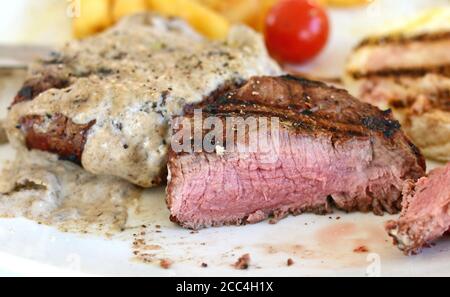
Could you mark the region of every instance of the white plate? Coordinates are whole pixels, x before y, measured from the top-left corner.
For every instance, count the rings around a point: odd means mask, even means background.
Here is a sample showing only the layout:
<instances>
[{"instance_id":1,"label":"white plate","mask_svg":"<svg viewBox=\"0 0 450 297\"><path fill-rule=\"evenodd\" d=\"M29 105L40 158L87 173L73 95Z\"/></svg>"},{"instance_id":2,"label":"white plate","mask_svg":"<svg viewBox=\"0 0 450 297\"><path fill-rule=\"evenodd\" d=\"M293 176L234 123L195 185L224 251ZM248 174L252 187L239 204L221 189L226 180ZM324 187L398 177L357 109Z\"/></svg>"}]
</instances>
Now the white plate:
<instances>
[{"instance_id":1,"label":"white plate","mask_svg":"<svg viewBox=\"0 0 450 297\"><path fill-rule=\"evenodd\" d=\"M164 199L164 189L148 190L145 199L145 212L133 221L137 226L144 222L148 226L145 237L149 254L154 254L152 263L144 264L134 259L133 234L139 234L143 228L131 229L111 239L107 239L94 236L62 233L51 227L43 226L24 219L0 219L0 275L32 275L77 276L82 275L115 276L309 276L315 275L328 276L373 276L408 275L415 276L450 275L450 241L444 239L419 256L406 257L392 245L383 228L383 224L390 216L379 217L369 214L348 214L336 213L331 216L302 215L285 219L273 226L266 222L243 227L228 227L208 229L193 234L169 222ZM340 10L332 12L333 34L329 46L319 58L302 70L309 70L319 75L335 75L339 73L350 48L361 36L374 29L374 23L380 24L398 18L399 11L408 16L421 8L447 2L443 1L393 1L379 0L379 4L368 9ZM56 26L43 23L38 27L28 21L21 25L17 24L17 17L25 18L22 8L28 1L22 0L9 5L0 12L0 42L28 41L34 43L42 40L56 44L68 37L69 20L63 15L65 7L59 0L40 0L40 6L35 5L34 22L42 21L39 10L54 15L62 31L55 35L49 28ZM1 107L6 106L18 85L16 81L3 81ZM251 253L251 268L245 271L233 269L232 264L244 253ZM0 163L12 158L14 153L8 145L0 147ZM174 262L170 269L160 269L158 260L167 258ZM354 249L360 246L368 247L368 253L355 253ZM296 263L289 267L285 264L290 257ZM48 3L58 8L51 11L46 8ZM36 28L31 36L26 34L30 27ZM201 263L207 263L209 268L202 268ZM10 30L11 24L17 25L14 30Z\"/></svg>"},{"instance_id":2,"label":"white plate","mask_svg":"<svg viewBox=\"0 0 450 297\"><path fill-rule=\"evenodd\" d=\"M184 230L168 221L168 212L165 205L163 189L155 189L146 192L146 209L143 213L147 227L145 236L149 254L153 252L155 261L144 265L133 257L133 234L139 234L142 229L138 227L127 231L111 239L101 238L97 236L62 233L51 227L43 226L24 219L0 219L0 273L22 275L42 275L161 276L302 276L322 275L338 276L351 275L355 276L424 275L450 275L450 241L443 240L434 247L415 257L406 257L392 245L383 228L383 224L391 216L377 217L371 214L350 214L336 213L330 216L302 215L285 219L274 225L264 222L259 224L242 227L228 227L207 229L193 234L188 230ZM236 270L232 266L240 256L249 252L252 258L250 269L244 271ZM159 259L170 259L175 263L168 271L159 267ZM369 251L365 253L355 253L354 249L364 245ZM3 156L10 152L10 148L3 146L0 151ZM289 258L293 258L295 265L288 267L286 263ZM207 263L209 268L202 268L200 263Z\"/></svg>"}]
</instances>

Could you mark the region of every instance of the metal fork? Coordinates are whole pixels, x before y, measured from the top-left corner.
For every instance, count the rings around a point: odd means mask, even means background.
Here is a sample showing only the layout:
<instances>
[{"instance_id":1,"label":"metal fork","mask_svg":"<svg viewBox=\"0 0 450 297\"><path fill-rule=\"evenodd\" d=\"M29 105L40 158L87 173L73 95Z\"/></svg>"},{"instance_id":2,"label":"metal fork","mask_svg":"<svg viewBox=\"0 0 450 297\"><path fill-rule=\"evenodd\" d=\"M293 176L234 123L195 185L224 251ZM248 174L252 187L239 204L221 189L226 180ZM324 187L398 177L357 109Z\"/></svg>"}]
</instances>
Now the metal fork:
<instances>
[{"instance_id":1,"label":"metal fork","mask_svg":"<svg viewBox=\"0 0 450 297\"><path fill-rule=\"evenodd\" d=\"M27 68L29 64L37 59L44 58L50 56L52 49L46 46L28 45L0 45L0 70L28 69Z\"/></svg>"}]
</instances>

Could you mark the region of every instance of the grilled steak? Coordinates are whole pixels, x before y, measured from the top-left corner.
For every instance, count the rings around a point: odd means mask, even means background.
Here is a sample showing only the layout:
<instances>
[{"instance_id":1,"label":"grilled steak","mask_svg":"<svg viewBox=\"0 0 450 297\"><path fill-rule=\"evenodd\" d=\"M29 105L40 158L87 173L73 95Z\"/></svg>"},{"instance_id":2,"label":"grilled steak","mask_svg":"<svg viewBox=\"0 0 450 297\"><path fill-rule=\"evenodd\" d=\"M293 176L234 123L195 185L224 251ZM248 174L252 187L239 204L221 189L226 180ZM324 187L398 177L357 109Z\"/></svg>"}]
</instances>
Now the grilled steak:
<instances>
[{"instance_id":1,"label":"grilled steak","mask_svg":"<svg viewBox=\"0 0 450 297\"><path fill-rule=\"evenodd\" d=\"M187 228L196 228L234 224L255 223L273 215L276 220L290 213L299 214L303 212L329 213L333 204L344 211L371 211L381 215L384 211L395 213L400 210L402 189L407 179L415 180L424 175L425 162L419 151L407 138L400 129L399 123L393 119L389 111L384 112L368 104L362 103L343 90L330 87L322 83L288 76L280 77L254 77L241 86L215 94L202 104L186 108L186 116L173 121L174 132L168 163L169 177L167 202L171 213L171 220ZM202 137L209 135L213 129L202 129L202 133L194 134L193 139L186 137L190 149L179 150L186 127L195 127L196 111L200 107L203 111L203 119L212 116L222 123L226 134L221 143L213 136L211 142L216 151L201 149L195 145L202 142ZM257 129L245 129L243 138L238 138L239 130L236 125L226 126L229 120L247 119L269 117L280 120L278 132L273 129L268 129L266 144L255 151L248 149L254 136L261 132L262 121L258 120Z\"/></svg>"},{"instance_id":2,"label":"grilled steak","mask_svg":"<svg viewBox=\"0 0 450 297\"><path fill-rule=\"evenodd\" d=\"M425 156L433 159L450 162L450 31L438 31L408 35L398 35L398 34L366 39L355 49L349 60L347 67L347 85L358 98L383 108L392 108L395 115L400 121L404 129L416 145L420 147Z\"/></svg>"},{"instance_id":3,"label":"grilled steak","mask_svg":"<svg viewBox=\"0 0 450 297\"><path fill-rule=\"evenodd\" d=\"M50 73L44 73L36 77L30 78L26 80L24 84L15 97L13 101L12 105L22 102L32 100L40 94L50 89L61 89L69 86L69 79L59 76L55 76Z\"/></svg>"},{"instance_id":4,"label":"grilled steak","mask_svg":"<svg viewBox=\"0 0 450 297\"><path fill-rule=\"evenodd\" d=\"M47 60L40 61L31 66L28 79L15 98L10 110L5 126L11 143L18 147L48 151L81 165L90 173L120 177L142 187L150 187L159 184L165 177L168 140L168 122L171 117L182 113L184 105L199 102L222 85L245 80L255 75L280 74L280 68L268 57L263 41L258 34L244 27L234 27L227 41L206 41L183 22L175 19L167 19L149 14L140 14L126 19L111 30L89 39L71 42Z\"/></svg>"},{"instance_id":5,"label":"grilled steak","mask_svg":"<svg viewBox=\"0 0 450 297\"><path fill-rule=\"evenodd\" d=\"M45 117L41 116L26 116L21 119L20 125L25 133L27 147L49 152L58 154L61 159L68 160L76 163L80 162L82 153L86 139L86 135L89 129L95 124L95 120L92 121L86 124L76 124L71 120L64 116L56 113L54 116ZM46 128L43 132L36 128L40 126L45 126Z\"/></svg>"},{"instance_id":6,"label":"grilled steak","mask_svg":"<svg viewBox=\"0 0 450 297\"><path fill-rule=\"evenodd\" d=\"M421 178L417 183L411 182L405 187L404 194L405 198L403 204L403 209L399 221L389 221L386 226L389 235L394 238L394 243L408 255L418 253L422 248L443 235L450 227L450 215L449 211L450 201L450 163L446 167L433 170L428 177Z\"/></svg>"}]
</instances>

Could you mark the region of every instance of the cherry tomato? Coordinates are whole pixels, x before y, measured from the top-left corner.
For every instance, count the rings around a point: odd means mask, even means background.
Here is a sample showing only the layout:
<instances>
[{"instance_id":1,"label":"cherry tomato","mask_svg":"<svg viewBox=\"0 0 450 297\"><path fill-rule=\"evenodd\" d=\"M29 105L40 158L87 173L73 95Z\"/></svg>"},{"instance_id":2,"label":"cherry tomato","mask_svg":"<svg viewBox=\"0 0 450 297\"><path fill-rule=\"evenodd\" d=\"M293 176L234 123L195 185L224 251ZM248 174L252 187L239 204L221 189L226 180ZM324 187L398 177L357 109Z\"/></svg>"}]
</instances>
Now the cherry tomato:
<instances>
[{"instance_id":1,"label":"cherry tomato","mask_svg":"<svg viewBox=\"0 0 450 297\"><path fill-rule=\"evenodd\" d=\"M280 0L271 10L266 18L265 35L267 48L272 56L280 62L295 63L302 63L315 57L323 49L327 42L329 35L329 21L325 10L312 0Z\"/></svg>"}]
</instances>

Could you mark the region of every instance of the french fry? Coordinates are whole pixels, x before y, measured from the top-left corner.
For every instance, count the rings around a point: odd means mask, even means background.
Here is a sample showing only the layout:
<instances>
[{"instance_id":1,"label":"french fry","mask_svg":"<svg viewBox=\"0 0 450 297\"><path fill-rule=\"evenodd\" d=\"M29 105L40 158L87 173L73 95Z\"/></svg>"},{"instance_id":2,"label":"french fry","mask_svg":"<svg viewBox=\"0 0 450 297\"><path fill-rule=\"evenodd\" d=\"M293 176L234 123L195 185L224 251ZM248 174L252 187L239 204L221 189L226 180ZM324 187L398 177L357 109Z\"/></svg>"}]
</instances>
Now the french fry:
<instances>
[{"instance_id":1,"label":"french fry","mask_svg":"<svg viewBox=\"0 0 450 297\"><path fill-rule=\"evenodd\" d=\"M340 7L348 7L361 5L368 4L371 2L375 1L373 0L318 0L318 2L324 5Z\"/></svg>"},{"instance_id":2,"label":"french fry","mask_svg":"<svg viewBox=\"0 0 450 297\"><path fill-rule=\"evenodd\" d=\"M194 0L216 11L220 12L222 7L223 7L224 2L228 2L227 1L219 0Z\"/></svg>"},{"instance_id":3,"label":"french fry","mask_svg":"<svg viewBox=\"0 0 450 297\"><path fill-rule=\"evenodd\" d=\"M112 24L111 4L112 4L111 0L80 0L80 15L74 19L73 26L73 30L75 37L79 38L83 38L96 33L106 28Z\"/></svg>"},{"instance_id":4,"label":"french fry","mask_svg":"<svg viewBox=\"0 0 450 297\"><path fill-rule=\"evenodd\" d=\"M145 0L114 0L113 3L112 15L114 21L118 21L121 18L128 15L147 10L147 1Z\"/></svg>"},{"instance_id":5,"label":"french fry","mask_svg":"<svg viewBox=\"0 0 450 297\"><path fill-rule=\"evenodd\" d=\"M220 0L195 0L215 10L227 18L232 23L244 23L259 31L263 31L266 16L271 7L279 0L230 0L226 1Z\"/></svg>"},{"instance_id":6,"label":"french fry","mask_svg":"<svg viewBox=\"0 0 450 297\"><path fill-rule=\"evenodd\" d=\"M260 8L260 0L231 0L227 1L222 1L228 3L222 9L221 13L230 21L234 23L242 23L249 24L257 15Z\"/></svg>"},{"instance_id":7,"label":"french fry","mask_svg":"<svg viewBox=\"0 0 450 297\"><path fill-rule=\"evenodd\" d=\"M257 15L259 8L261 0L229 0L225 1L221 0L194 0L220 13L232 23L247 23Z\"/></svg>"},{"instance_id":8,"label":"french fry","mask_svg":"<svg viewBox=\"0 0 450 297\"><path fill-rule=\"evenodd\" d=\"M174 16L182 18L186 20L197 30L204 35L213 39L223 39L227 36L229 29L229 22L222 16L211 9L194 0L147 0L147 3L151 9L168 16Z\"/></svg>"}]
</instances>

